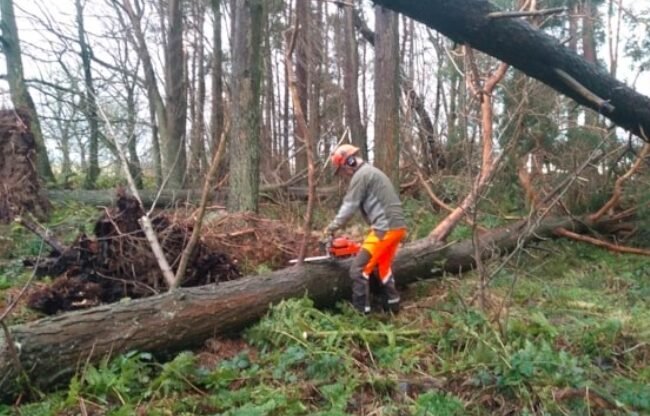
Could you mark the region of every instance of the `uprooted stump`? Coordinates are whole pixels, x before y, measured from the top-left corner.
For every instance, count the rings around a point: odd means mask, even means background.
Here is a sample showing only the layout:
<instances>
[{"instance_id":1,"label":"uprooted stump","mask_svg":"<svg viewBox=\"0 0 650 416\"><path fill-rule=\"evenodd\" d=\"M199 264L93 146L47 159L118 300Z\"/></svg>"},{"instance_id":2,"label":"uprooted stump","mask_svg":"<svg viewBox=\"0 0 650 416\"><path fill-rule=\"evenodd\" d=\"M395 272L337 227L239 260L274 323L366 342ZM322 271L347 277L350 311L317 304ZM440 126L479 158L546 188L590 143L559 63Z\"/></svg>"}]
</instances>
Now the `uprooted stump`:
<instances>
[{"instance_id":1,"label":"uprooted stump","mask_svg":"<svg viewBox=\"0 0 650 416\"><path fill-rule=\"evenodd\" d=\"M167 286L159 270L158 264L138 221L144 213L136 199L119 190L116 206L106 211L95 223L93 239L82 233L68 249L34 265L38 276L56 276L53 284L31 294L27 303L29 307L47 314L52 314L62 311L88 308L103 303L111 303L126 297L139 298L156 294L166 290ZM238 265L226 254L211 249L200 241L195 248L180 286L189 287L232 280L241 276ZM162 214L152 218L153 226L166 257L175 272L183 250L191 237L192 227Z\"/></svg>"},{"instance_id":2,"label":"uprooted stump","mask_svg":"<svg viewBox=\"0 0 650 416\"><path fill-rule=\"evenodd\" d=\"M41 191L38 174L35 168L36 164L36 143L30 129L30 120L28 114L21 110L0 110L0 223L8 223L15 217L27 211L40 219L46 218L51 206L47 199Z\"/></svg>"}]
</instances>

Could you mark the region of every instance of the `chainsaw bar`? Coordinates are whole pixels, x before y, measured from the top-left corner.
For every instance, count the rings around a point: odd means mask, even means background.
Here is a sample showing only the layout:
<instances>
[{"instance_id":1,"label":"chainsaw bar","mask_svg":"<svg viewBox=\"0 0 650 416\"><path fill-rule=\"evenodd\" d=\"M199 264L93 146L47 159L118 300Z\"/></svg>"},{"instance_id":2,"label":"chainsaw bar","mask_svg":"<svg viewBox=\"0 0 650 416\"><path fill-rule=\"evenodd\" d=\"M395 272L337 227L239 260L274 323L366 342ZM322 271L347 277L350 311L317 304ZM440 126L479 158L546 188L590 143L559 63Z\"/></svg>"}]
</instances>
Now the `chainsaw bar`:
<instances>
[{"instance_id":1,"label":"chainsaw bar","mask_svg":"<svg viewBox=\"0 0 650 416\"><path fill-rule=\"evenodd\" d=\"M325 262L333 260L335 260L335 258L331 256L327 255L325 255L321 256L307 257L303 259L303 262L313 263L320 262ZM288 262L291 264L296 264L298 261L298 259L293 259Z\"/></svg>"}]
</instances>

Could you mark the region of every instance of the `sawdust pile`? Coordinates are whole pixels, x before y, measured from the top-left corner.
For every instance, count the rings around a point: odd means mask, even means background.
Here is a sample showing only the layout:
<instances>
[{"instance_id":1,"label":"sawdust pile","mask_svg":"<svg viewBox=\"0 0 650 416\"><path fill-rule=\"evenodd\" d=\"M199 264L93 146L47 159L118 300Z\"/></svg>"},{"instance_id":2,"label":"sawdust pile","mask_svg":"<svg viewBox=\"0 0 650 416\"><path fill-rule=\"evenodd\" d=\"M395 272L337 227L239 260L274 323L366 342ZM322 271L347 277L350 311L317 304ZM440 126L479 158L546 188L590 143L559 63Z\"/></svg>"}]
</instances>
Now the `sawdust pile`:
<instances>
[{"instance_id":1,"label":"sawdust pile","mask_svg":"<svg viewBox=\"0 0 650 416\"><path fill-rule=\"evenodd\" d=\"M30 129L30 120L28 114L21 110L6 110L0 110L0 223L8 223L16 216L28 211L39 219L45 219L50 209L49 203L41 192L38 175L36 169L36 144Z\"/></svg>"}]
</instances>

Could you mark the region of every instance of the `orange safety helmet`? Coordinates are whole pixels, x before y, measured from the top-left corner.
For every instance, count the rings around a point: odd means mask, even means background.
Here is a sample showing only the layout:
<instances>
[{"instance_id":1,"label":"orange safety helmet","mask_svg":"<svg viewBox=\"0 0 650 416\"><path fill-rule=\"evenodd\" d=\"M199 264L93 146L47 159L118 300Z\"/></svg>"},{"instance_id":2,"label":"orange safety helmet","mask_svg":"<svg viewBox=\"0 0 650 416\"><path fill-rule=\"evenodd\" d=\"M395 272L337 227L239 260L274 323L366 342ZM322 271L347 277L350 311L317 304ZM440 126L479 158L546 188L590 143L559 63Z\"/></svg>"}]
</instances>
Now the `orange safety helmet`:
<instances>
[{"instance_id":1,"label":"orange safety helmet","mask_svg":"<svg viewBox=\"0 0 650 416\"><path fill-rule=\"evenodd\" d=\"M349 144L342 144L335 149L331 156L331 160L332 164L336 171L337 171L345 164L347 159L351 156L355 155L361 150L357 147Z\"/></svg>"}]
</instances>

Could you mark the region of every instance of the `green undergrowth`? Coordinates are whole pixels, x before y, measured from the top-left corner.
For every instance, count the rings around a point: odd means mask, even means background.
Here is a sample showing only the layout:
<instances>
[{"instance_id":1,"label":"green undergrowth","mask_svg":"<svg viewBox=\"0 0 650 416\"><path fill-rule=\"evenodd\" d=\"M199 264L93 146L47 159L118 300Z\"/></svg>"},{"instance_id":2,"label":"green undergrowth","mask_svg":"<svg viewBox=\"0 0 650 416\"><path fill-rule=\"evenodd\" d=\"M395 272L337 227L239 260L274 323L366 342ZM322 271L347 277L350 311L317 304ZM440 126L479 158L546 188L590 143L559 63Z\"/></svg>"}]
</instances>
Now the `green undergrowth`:
<instances>
[{"instance_id":1,"label":"green undergrowth","mask_svg":"<svg viewBox=\"0 0 650 416\"><path fill-rule=\"evenodd\" d=\"M359 316L344 301L331 310L319 310L307 299L289 300L273 307L264 319L240 335L239 350L214 360L205 360L206 350L185 351L162 363L146 352L131 352L86 368L71 380L66 388L23 406L0 405L0 414L23 415L348 415L650 415L650 264L645 257L612 254L584 244L558 240L523 249L502 269L497 262L487 265L488 270L498 270L486 291L478 292L478 277L473 273L415 284L403 291L404 307L399 316L377 314ZM0 252L0 294L29 279L20 262L24 256L36 256L47 251L37 237L13 224L1 231ZM58 206L48 226L66 241L92 226L98 214L95 209L74 205ZM412 239L425 237L439 220L427 203L407 199L404 203ZM472 229L460 224L449 240L470 238ZM483 216L481 223L493 228L503 224L501 217ZM314 224L323 225L333 213L317 211ZM24 317L13 314L8 323L21 322Z\"/></svg>"},{"instance_id":2,"label":"green undergrowth","mask_svg":"<svg viewBox=\"0 0 650 416\"><path fill-rule=\"evenodd\" d=\"M612 254L581 244L557 240L526 249L497 273L486 292L478 292L478 279L473 273L416 284L404 290L404 309L397 317L382 314L358 315L344 302L331 310L317 310L308 299L288 300L273 307L265 318L242 334L239 350L215 363L203 359L203 351L182 352L172 360L161 364L145 353L131 353L86 369L73 379L66 390L49 395L41 401L13 408L3 407L5 414L36 415L108 414L115 415L477 415L650 415L650 265L645 258Z\"/></svg>"}]
</instances>

